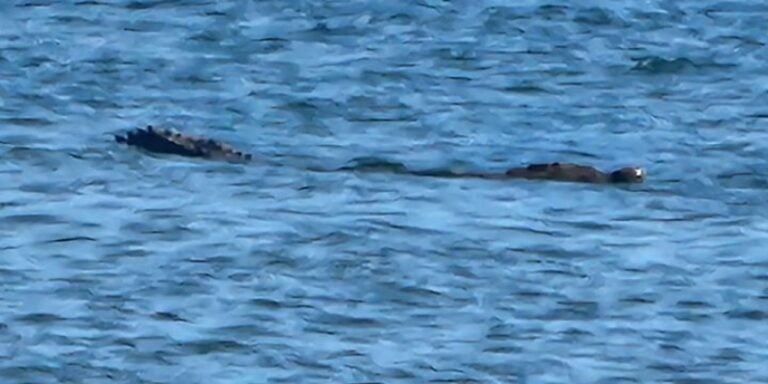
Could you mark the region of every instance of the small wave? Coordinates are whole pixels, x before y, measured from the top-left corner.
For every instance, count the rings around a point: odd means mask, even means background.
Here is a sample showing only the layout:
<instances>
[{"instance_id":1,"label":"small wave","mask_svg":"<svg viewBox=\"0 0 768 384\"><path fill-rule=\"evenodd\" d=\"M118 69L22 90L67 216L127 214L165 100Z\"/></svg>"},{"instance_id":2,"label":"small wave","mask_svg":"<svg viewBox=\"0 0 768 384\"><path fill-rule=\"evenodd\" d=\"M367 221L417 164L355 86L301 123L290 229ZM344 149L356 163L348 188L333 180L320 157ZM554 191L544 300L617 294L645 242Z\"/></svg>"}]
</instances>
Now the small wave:
<instances>
[{"instance_id":1,"label":"small wave","mask_svg":"<svg viewBox=\"0 0 768 384\"><path fill-rule=\"evenodd\" d=\"M651 74L674 74L700 70L711 68L712 69L724 69L734 67L734 64L726 64L709 61L705 59L696 61L685 57L681 58L667 59L656 56L650 56L633 59L636 63L632 69L634 71L643 72Z\"/></svg>"},{"instance_id":2,"label":"small wave","mask_svg":"<svg viewBox=\"0 0 768 384\"><path fill-rule=\"evenodd\" d=\"M340 168L337 170L344 171L373 172L407 173L409 173L409 169L402 163L375 157L359 157L350 161L347 165Z\"/></svg>"},{"instance_id":3,"label":"small wave","mask_svg":"<svg viewBox=\"0 0 768 384\"><path fill-rule=\"evenodd\" d=\"M180 343L179 346L180 350L187 353L195 355L205 355L215 353L241 353L248 352L252 349L247 345L237 341L222 339L206 339L197 341Z\"/></svg>"},{"instance_id":4,"label":"small wave","mask_svg":"<svg viewBox=\"0 0 768 384\"><path fill-rule=\"evenodd\" d=\"M97 241L97 239L91 237L85 236L74 236L70 237L65 237L47 241L47 243L65 243L83 241Z\"/></svg>"},{"instance_id":5,"label":"small wave","mask_svg":"<svg viewBox=\"0 0 768 384\"><path fill-rule=\"evenodd\" d=\"M56 215L42 214L36 214L30 213L28 214L19 214L6 216L1 218L0 221L8 222L8 223L21 225L28 224L59 224L67 222L61 217Z\"/></svg>"},{"instance_id":6,"label":"small wave","mask_svg":"<svg viewBox=\"0 0 768 384\"><path fill-rule=\"evenodd\" d=\"M694 69L699 66L689 59L685 58L666 59L653 56L655 57L648 57L636 59L636 64L632 69L635 71L639 71L654 74L679 73L689 69Z\"/></svg>"},{"instance_id":7,"label":"small wave","mask_svg":"<svg viewBox=\"0 0 768 384\"><path fill-rule=\"evenodd\" d=\"M8 118L3 118L1 121L6 124L27 127L38 127L49 126L54 123L50 120L45 118L31 117L10 117Z\"/></svg>"},{"instance_id":8,"label":"small wave","mask_svg":"<svg viewBox=\"0 0 768 384\"><path fill-rule=\"evenodd\" d=\"M582 9L576 12L574 19L575 22L588 25L597 26L606 26L614 24L623 24L623 20L611 11L610 10L598 7L592 7L590 8Z\"/></svg>"}]
</instances>

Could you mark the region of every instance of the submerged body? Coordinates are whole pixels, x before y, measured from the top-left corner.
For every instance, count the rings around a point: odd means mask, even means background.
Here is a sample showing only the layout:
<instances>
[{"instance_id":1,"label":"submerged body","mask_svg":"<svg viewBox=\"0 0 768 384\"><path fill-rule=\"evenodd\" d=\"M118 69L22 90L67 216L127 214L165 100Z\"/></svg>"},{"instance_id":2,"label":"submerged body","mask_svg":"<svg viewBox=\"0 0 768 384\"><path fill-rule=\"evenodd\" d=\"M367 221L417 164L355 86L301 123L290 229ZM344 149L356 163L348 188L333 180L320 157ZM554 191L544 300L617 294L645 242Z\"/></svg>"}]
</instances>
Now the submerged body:
<instances>
[{"instance_id":1,"label":"submerged body","mask_svg":"<svg viewBox=\"0 0 768 384\"><path fill-rule=\"evenodd\" d=\"M598 183L639 183L644 181L645 177L645 173L643 169L638 167L625 167L609 173L600 171L590 166L557 162L546 164L533 164L526 167L516 168L512 168L505 173L505 178L515 178L534 179L553 180L575 182Z\"/></svg>"},{"instance_id":2,"label":"submerged body","mask_svg":"<svg viewBox=\"0 0 768 384\"><path fill-rule=\"evenodd\" d=\"M491 180L523 179L534 180L544 180L601 184L608 183L622 184L631 183L642 183L645 179L645 171L639 167L626 167L607 173L590 166L567 163L559 163L533 164L523 167L512 168L503 173L489 173L465 171L447 168L420 170L413 170L400 163L370 158L354 159L349 165L329 171L347 171L362 172L391 173L429 177L463 179L473 178Z\"/></svg>"},{"instance_id":3,"label":"submerged body","mask_svg":"<svg viewBox=\"0 0 768 384\"><path fill-rule=\"evenodd\" d=\"M418 171L409 169L402 164L379 161L374 158L365 158L353 161L351 165L330 171L355 171L384 172L446 178L477 178L503 180L509 179L551 180L558 181L592 183L639 183L645 180L645 172L641 167L627 167L608 173L600 171L590 166L566 163L533 164L525 167L512 168L503 173L492 174L459 172L448 169ZM215 140L190 136L166 130L158 130L149 125L146 129L137 129L130 131L124 136L115 136L116 141L152 152L235 162L246 162L251 160L251 155L238 151L226 144Z\"/></svg>"}]
</instances>

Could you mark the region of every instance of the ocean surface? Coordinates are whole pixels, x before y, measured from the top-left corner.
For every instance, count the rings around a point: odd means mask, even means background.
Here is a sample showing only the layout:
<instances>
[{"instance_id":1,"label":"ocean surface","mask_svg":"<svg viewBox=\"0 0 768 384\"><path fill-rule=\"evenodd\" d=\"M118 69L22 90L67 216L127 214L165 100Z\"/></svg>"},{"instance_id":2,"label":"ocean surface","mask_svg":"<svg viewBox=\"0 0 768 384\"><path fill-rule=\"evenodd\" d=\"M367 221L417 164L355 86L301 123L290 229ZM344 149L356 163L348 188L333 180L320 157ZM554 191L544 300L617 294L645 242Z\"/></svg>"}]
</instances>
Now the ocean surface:
<instances>
[{"instance_id":1,"label":"ocean surface","mask_svg":"<svg viewBox=\"0 0 768 384\"><path fill-rule=\"evenodd\" d=\"M300 1L14 0L0 4L0 383L604 383L768 383L768 4L763 1L696 1L304 0ZM608 170L633 164L647 168L648 180L643 185L607 186L566 183L433 178L372 171L315 172L311 169L341 167L357 157L399 163L412 169L445 168L494 172L530 162L578 162ZM223 140L254 155L254 164L241 165L150 154L114 143L113 135L150 124Z\"/></svg>"}]
</instances>

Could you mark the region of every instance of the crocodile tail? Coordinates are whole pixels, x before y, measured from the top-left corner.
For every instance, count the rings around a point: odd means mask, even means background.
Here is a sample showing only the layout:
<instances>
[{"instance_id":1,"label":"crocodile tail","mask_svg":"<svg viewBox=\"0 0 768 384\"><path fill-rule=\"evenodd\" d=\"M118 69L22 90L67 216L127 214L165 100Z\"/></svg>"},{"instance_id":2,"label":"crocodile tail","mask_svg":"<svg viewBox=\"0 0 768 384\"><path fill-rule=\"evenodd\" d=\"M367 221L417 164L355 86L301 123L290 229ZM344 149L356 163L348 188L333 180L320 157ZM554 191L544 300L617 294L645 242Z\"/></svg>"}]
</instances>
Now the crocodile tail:
<instances>
[{"instance_id":1,"label":"crocodile tail","mask_svg":"<svg viewBox=\"0 0 768 384\"><path fill-rule=\"evenodd\" d=\"M183 156L234 161L251 161L252 155L237 150L226 144L216 140L186 135L166 129L160 131L149 124L146 128L133 129L122 135L115 135L115 140L119 143L135 146L151 152L174 154Z\"/></svg>"}]
</instances>

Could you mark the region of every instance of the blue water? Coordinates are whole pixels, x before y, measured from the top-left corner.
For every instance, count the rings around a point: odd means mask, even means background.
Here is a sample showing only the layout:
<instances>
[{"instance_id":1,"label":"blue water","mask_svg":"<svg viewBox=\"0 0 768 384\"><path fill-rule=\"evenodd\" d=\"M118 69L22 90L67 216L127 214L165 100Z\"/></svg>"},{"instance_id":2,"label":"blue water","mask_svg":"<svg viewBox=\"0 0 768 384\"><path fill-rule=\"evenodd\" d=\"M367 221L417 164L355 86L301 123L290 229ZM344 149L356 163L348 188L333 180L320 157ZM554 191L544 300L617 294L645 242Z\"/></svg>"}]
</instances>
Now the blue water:
<instances>
[{"instance_id":1,"label":"blue water","mask_svg":"<svg viewBox=\"0 0 768 384\"><path fill-rule=\"evenodd\" d=\"M17 0L0 5L0 382L12 383L768 383L768 139L767 5L761 1L581 1L356 1L70 1ZM312 167L336 167L359 157L375 157L417 168L449 167L492 172L531 162L567 160L607 169L636 164L648 169L645 185L613 187L546 182L445 179L372 172L312 173ZM218 138L254 154L256 164L238 165L149 154L115 144L111 135L148 124Z\"/></svg>"}]
</instances>

